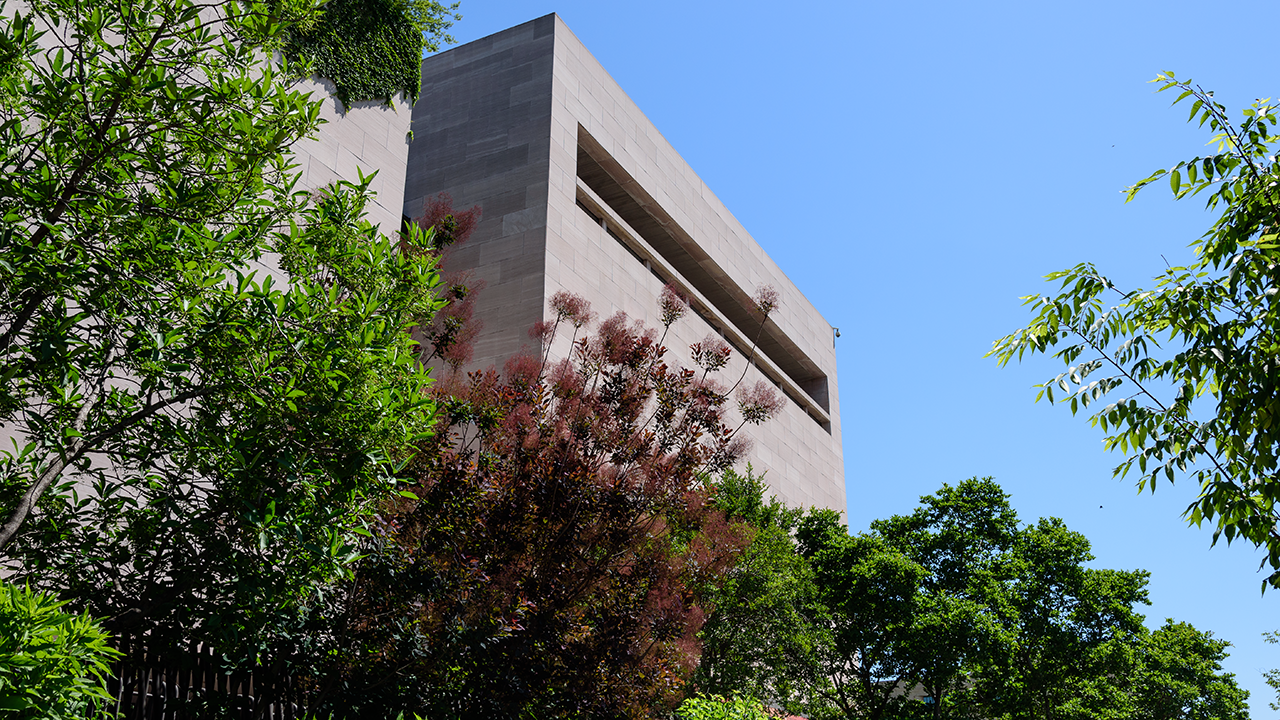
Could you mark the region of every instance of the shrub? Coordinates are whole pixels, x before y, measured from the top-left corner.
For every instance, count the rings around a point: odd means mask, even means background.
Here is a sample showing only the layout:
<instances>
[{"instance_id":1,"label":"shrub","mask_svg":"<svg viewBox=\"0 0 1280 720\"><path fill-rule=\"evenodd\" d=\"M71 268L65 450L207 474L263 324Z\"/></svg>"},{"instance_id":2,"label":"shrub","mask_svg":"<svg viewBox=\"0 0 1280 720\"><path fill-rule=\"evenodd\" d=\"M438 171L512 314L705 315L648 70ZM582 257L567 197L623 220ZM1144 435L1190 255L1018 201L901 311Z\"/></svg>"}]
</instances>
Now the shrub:
<instances>
[{"instance_id":1,"label":"shrub","mask_svg":"<svg viewBox=\"0 0 1280 720\"><path fill-rule=\"evenodd\" d=\"M103 686L103 677L118 652L106 645L107 635L88 614L74 615L60 612L62 604L51 595L4 583L0 587L0 717L37 718L51 720L88 717L94 700L109 701L110 697Z\"/></svg>"},{"instance_id":2,"label":"shrub","mask_svg":"<svg viewBox=\"0 0 1280 720\"><path fill-rule=\"evenodd\" d=\"M678 708L675 715L678 720L770 720L770 716L759 701L738 697L726 698L718 695L700 696L687 698Z\"/></svg>"}]
</instances>

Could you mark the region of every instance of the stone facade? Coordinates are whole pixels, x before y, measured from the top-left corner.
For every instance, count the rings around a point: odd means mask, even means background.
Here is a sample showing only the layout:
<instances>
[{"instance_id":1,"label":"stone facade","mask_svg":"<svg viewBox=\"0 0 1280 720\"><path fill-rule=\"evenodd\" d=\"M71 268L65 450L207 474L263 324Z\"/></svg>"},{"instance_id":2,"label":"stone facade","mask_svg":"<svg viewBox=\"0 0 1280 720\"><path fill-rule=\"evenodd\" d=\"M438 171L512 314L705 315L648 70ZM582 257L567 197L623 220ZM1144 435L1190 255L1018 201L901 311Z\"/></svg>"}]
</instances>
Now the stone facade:
<instances>
[{"instance_id":1,"label":"stone facade","mask_svg":"<svg viewBox=\"0 0 1280 720\"><path fill-rule=\"evenodd\" d=\"M347 108L334 96L332 82L314 77L300 83L299 90L312 92L312 98L324 98L320 115L324 121L315 137L301 141L293 146L293 159L301 175L299 187L310 189L323 187L340 178L357 183L360 171L367 175L377 173L369 188L376 193L373 204L366 208L370 220L378 225L384 233L393 234L399 231L409 144L408 135L413 109L406 99L398 96L390 106L382 101L360 101Z\"/></svg>"},{"instance_id":2,"label":"stone facade","mask_svg":"<svg viewBox=\"0 0 1280 720\"><path fill-rule=\"evenodd\" d=\"M425 59L422 94L414 110L404 195L404 215L419 217L425 199L447 191L459 209L479 205L484 214L471 240L451 256L451 269L471 269L487 286L477 297L477 314L486 325L477 343L476 365L499 364L528 344L527 328L548 315L548 298L562 288L586 297L602 317L619 310L656 326L657 297L668 281L688 294L696 311L676 324L666 344L687 364L687 346L715 332L738 348L724 377L773 382L790 400L776 419L748 430L755 444L749 458L781 498L793 505L815 505L844 511L845 497L833 329L676 152L556 15L549 15ZM750 311L750 295L765 284L779 292L780 309L761 332ZM756 361L747 368L747 355L758 334Z\"/></svg>"}]
</instances>

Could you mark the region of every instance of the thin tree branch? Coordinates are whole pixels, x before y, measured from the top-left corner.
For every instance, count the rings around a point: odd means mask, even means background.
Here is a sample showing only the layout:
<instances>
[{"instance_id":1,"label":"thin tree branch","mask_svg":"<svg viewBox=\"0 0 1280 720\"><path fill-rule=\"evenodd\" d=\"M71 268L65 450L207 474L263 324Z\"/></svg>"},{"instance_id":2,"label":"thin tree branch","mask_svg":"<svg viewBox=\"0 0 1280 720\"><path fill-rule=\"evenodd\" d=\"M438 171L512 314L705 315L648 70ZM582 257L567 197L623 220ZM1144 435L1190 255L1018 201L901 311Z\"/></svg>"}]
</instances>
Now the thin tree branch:
<instances>
[{"instance_id":1,"label":"thin tree branch","mask_svg":"<svg viewBox=\"0 0 1280 720\"><path fill-rule=\"evenodd\" d=\"M148 405L88 438L78 438L70 442L69 453L62 449L27 490L0 527L0 553L16 534L41 497L66 468L81 459L86 453L144 419L170 406L212 393L216 388L205 387L191 390ZM95 403L87 402L81 408L75 424L77 430L81 429Z\"/></svg>"}]
</instances>

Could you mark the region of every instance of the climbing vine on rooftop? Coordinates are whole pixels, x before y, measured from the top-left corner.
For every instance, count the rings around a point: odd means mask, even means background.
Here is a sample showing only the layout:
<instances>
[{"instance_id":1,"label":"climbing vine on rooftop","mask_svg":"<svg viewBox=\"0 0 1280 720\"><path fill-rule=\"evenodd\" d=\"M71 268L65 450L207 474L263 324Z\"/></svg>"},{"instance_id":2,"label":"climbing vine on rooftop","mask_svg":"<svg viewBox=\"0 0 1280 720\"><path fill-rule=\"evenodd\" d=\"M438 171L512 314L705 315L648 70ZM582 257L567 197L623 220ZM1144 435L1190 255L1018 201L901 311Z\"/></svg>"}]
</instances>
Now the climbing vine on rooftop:
<instances>
[{"instance_id":1,"label":"climbing vine on rooftop","mask_svg":"<svg viewBox=\"0 0 1280 720\"><path fill-rule=\"evenodd\" d=\"M417 99L420 83L420 64L424 51L437 51L440 45L455 42L446 32L461 16L456 13L458 2L447 6L435 0L331 0L323 5L321 18L310 27L295 33L284 49L290 60L307 62L316 75L331 80L335 85L335 96L346 106L364 100L383 100L390 106L397 92L402 92L413 101Z\"/></svg>"}]
</instances>

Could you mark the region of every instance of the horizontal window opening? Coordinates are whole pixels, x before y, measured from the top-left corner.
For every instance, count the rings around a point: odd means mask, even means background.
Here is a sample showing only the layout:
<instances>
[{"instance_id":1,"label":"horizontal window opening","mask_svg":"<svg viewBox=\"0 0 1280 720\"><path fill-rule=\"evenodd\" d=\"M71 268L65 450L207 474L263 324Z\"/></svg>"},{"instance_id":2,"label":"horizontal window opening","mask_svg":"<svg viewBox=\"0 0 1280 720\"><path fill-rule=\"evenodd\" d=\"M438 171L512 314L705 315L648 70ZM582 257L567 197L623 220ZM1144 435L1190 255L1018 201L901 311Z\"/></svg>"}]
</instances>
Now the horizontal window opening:
<instances>
[{"instance_id":1,"label":"horizontal window opening","mask_svg":"<svg viewBox=\"0 0 1280 720\"><path fill-rule=\"evenodd\" d=\"M783 383L755 361L755 355L759 355L759 348L753 353L739 345L733 338L729 337L708 312L698 307L698 303L691 299L689 303L690 310L704 322L711 330L719 335L744 361L748 362L789 400L829 434L832 432L830 422L814 415L804 403L792 393L789 386ZM623 235L626 231L621 229L615 230L612 222L601 217L579 198L575 203L595 224L599 226L659 281L679 288L683 284L672 278L666 277L649 261L645 259ZM826 380L824 375L821 379L824 393ZM812 395L811 390L801 387L806 393Z\"/></svg>"},{"instance_id":2,"label":"horizontal window opening","mask_svg":"<svg viewBox=\"0 0 1280 720\"><path fill-rule=\"evenodd\" d=\"M584 203L580 200L576 200L577 207L583 211L588 217L590 217L594 224L601 225L604 223L603 218L598 216Z\"/></svg>"},{"instance_id":3,"label":"horizontal window opening","mask_svg":"<svg viewBox=\"0 0 1280 720\"><path fill-rule=\"evenodd\" d=\"M748 294L732 282L715 279L690 252L689 247L705 254L608 154L580 125L577 171L578 179L595 193L593 204L603 201L600 212L611 212L639 235L645 245L681 276L681 282L673 282L678 288L686 283L704 297L736 328L735 333L751 339L756 337L755 316ZM817 406L829 412L830 408L828 379L812 360L772 322L759 336L756 353L769 358L795 385L785 384L757 363L757 369L783 390L785 395L830 434L830 422L814 414L805 403L791 395L796 386ZM611 221L603 218L579 198L576 202L589 216L662 282L672 282L672 278L665 278L618 232ZM710 314L693 307L694 311L744 358L751 354L741 348L711 319Z\"/></svg>"},{"instance_id":4,"label":"horizontal window opening","mask_svg":"<svg viewBox=\"0 0 1280 720\"><path fill-rule=\"evenodd\" d=\"M647 261L625 240L608 224L606 220L600 217L587 206L582 200L578 199L575 204L598 225L605 229L607 234L621 246L638 262L645 266L654 277L665 283L669 282Z\"/></svg>"},{"instance_id":5,"label":"horizontal window opening","mask_svg":"<svg viewBox=\"0 0 1280 720\"><path fill-rule=\"evenodd\" d=\"M641 237L648 246L715 307L719 313L735 326L737 334L755 338L755 315L749 293L715 269L714 263L697 244L580 125L576 175L612 212ZM776 324L770 323L760 336L757 350L789 377L819 407L829 412L828 382L825 374Z\"/></svg>"}]
</instances>

